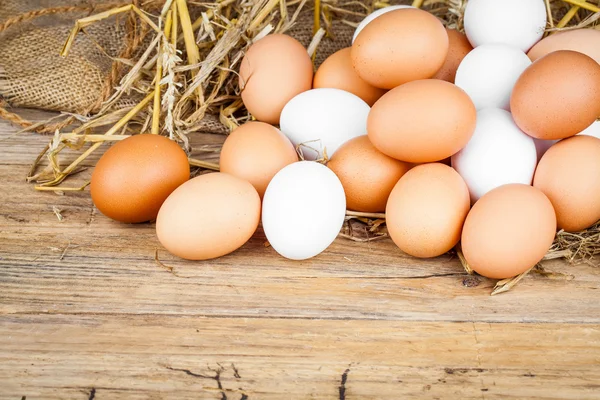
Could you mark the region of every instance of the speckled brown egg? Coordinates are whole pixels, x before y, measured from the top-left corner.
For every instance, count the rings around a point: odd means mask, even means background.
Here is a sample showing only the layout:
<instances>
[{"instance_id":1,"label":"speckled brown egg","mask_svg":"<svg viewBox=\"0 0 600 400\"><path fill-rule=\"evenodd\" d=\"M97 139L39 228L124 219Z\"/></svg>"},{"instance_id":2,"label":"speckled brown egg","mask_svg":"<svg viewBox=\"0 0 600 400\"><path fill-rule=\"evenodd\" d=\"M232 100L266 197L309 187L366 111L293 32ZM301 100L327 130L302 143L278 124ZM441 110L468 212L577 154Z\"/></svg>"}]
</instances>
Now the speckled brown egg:
<instances>
[{"instance_id":1,"label":"speckled brown egg","mask_svg":"<svg viewBox=\"0 0 600 400\"><path fill-rule=\"evenodd\" d=\"M399 160L414 163L436 162L447 158L459 151L468 143L474 132L476 124L476 109L471 99L464 91L453 84L440 80L429 79L410 82L389 91L374 104L368 117L367 128L369 139L378 150L389 156Z\"/></svg>"},{"instance_id":2,"label":"speckled brown egg","mask_svg":"<svg viewBox=\"0 0 600 400\"><path fill-rule=\"evenodd\" d=\"M136 223L148 221L155 219L163 202L175 189L189 179L190 171L187 156L180 146L163 136L148 134L140 134L128 138L116 143L104 153L98 162L92 174L90 187L92 200L100 212L115 220L128 223Z\"/></svg>"},{"instance_id":3,"label":"speckled brown egg","mask_svg":"<svg viewBox=\"0 0 600 400\"><path fill-rule=\"evenodd\" d=\"M354 211L365 212L384 212L389 196L397 181L414 165L396 160L378 151L371 143L366 135L352 139L341 146L332 157L327 166L339 177L345 192L347 208Z\"/></svg>"},{"instance_id":4,"label":"speckled brown egg","mask_svg":"<svg viewBox=\"0 0 600 400\"><path fill-rule=\"evenodd\" d=\"M374 87L360 78L352 66L351 55L351 48L344 48L329 56L320 66L315 75L313 83L313 88L335 88L347 91L356 95L362 99L371 107L387 90Z\"/></svg>"},{"instance_id":5,"label":"speckled brown egg","mask_svg":"<svg viewBox=\"0 0 600 400\"><path fill-rule=\"evenodd\" d=\"M552 203L556 211L559 228L571 232L581 231L591 226L600 219L600 139L590 136L581 135L562 140L551 147L540 160L534 178L534 186L544 192Z\"/></svg>"},{"instance_id":6,"label":"speckled brown egg","mask_svg":"<svg viewBox=\"0 0 600 400\"><path fill-rule=\"evenodd\" d=\"M456 73L459 66L462 61L473 48L467 38L464 34L453 29L448 29L446 29L449 39L449 50L445 61L441 68L433 77L433 79L439 79L454 83L455 81Z\"/></svg>"},{"instance_id":7,"label":"speckled brown egg","mask_svg":"<svg viewBox=\"0 0 600 400\"><path fill-rule=\"evenodd\" d=\"M247 109L257 120L277 125L283 108L290 99L303 92L311 89L313 77L313 65L306 49L295 38L282 34L271 34L257 41L248 49L241 63L240 69L239 84L242 89L241 97Z\"/></svg>"},{"instance_id":8,"label":"speckled brown egg","mask_svg":"<svg viewBox=\"0 0 600 400\"><path fill-rule=\"evenodd\" d=\"M466 184L457 172L452 168L440 163L418 165L406 173L398 182L389 197L386 209L386 222L389 235L398 247L405 252L416 257L429 258L441 255L452 249L459 242L463 223L470 207L470 201L469 192Z\"/></svg>"},{"instance_id":9,"label":"speckled brown egg","mask_svg":"<svg viewBox=\"0 0 600 400\"><path fill-rule=\"evenodd\" d=\"M588 28L584 29L578 29L560 32L555 33L543 39L530 49L527 54L532 61L534 61L552 52L560 50L570 50L579 52L587 55L600 64L600 30Z\"/></svg>"},{"instance_id":10,"label":"speckled brown egg","mask_svg":"<svg viewBox=\"0 0 600 400\"><path fill-rule=\"evenodd\" d=\"M522 273L535 266L546 254L553 242L556 231L556 219L554 210L550 201L541 191L531 186L522 184L508 184L497 188L489 192L476 202L467 217L463 228L461 244L464 256L471 268L481 275L495 279L506 279Z\"/></svg>"},{"instance_id":11,"label":"speckled brown egg","mask_svg":"<svg viewBox=\"0 0 600 400\"><path fill-rule=\"evenodd\" d=\"M268 124L260 122L249 122L232 131L225 141L220 156L220 168L221 172L227 173L248 181L254 186L261 198L274 175L284 167L298 160L298 156L294 147L287 137L276 128Z\"/></svg>"},{"instance_id":12,"label":"speckled brown egg","mask_svg":"<svg viewBox=\"0 0 600 400\"><path fill-rule=\"evenodd\" d=\"M182 258L192 260L203 260L215 258L231 253L247 242L258 227L261 209L261 202L257 192L249 182L225 173L209 173L192 179L179 187L167 198L160 210L156 223L156 233L161 244L171 253Z\"/></svg>"},{"instance_id":13,"label":"speckled brown egg","mask_svg":"<svg viewBox=\"0 0 600 400\"><path fill-rule=\"evenodd\" d=\"M600 116L600 65L589 57L581 53L563 50L551 53L539 59L526 69L518 80L513 90L510 103L514 120L521 130L534 138L548 140L554 140L574 136L588 127Z\"/></svg>"},{"instance_id":14,"label":"speckled brown egg","mask_svg":"<svg viewBox=\"0 0 600 400\"><path fill-rule=\"evenodd\" d=\"M448 35L442 23L433 15L425 11L415 8L405 8L391 11L379 16L364 27L355 40L352 46L351 55L353 65L357 73L363 80L376 87L390 89L411 81L430 78L435 75L445 62L449 46Z\"/></svg>"}]
</instances>

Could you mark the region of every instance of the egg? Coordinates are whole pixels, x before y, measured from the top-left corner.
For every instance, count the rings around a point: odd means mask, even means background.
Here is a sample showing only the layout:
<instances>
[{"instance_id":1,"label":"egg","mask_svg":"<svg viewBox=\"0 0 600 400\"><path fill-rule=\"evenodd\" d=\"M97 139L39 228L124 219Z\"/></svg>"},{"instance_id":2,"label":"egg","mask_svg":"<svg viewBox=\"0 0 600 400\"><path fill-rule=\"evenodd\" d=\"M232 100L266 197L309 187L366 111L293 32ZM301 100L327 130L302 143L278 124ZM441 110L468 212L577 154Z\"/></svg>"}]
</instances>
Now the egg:
<instances>
[{"instance_id":1,"label":"egg","mask_svg":"<svg viewBox=\"0 0 600 400\"><path fill-rule=\"evenodd\" d=\"M354 94L339 89L327 88L319 88L302 93L292 99L284 108L281 115L281 130L301 152L305 160L313 160L332 156L339 147L349 139L366 134L367 119L370 109L367 103Z\"/></svg>"},{"instance_id":2,"label":"egg","mask_svg":"<svg viewBox=\"0 0 600 400\"><path fill-rule=\"evenodd\" d=\"M386 208L386 222L388 231L391 238L400 249L410 255L421 258L429 258L441 255L452 249L459 242L463 224L470 207L469 194L466 184L455 170L443 164L437 163L418 165L406 173L397 183L391 193Z\"/></svg>"},{"instance_id":3,"label":"egg","mask_svg":"<svg viewBox=\"0 0 600 400\"><path fill-rule=\"evenodd\" d=\"M508 184L495 189L486 194L473 206L466 219L462 233L461 245L464 256L470 267L482 276L495 279L507 279L522 273L535 266L545 256L553 242L556 231L556 217L550 200L539 190L531 186L520 184Z\"/></svg>"},{"instance_id":4,"label":"egg","mask_svg":"<svg viewBox=\"0 0 600 400\"><path fill-rule=\"evenodd\" d=\"M241 97L246 108L257 120L272 124L279 124L281 111L287 102L298 94L311 89L313 77L313 65L306 49L295 39L289 36L281 34L271 34L257 41L250 46L242 60L239 73L239 84L242 89Z\"/></svg>"},{"instance_id":5,"label":"egg","mask_svg":"<svg viewBox=\"0 0 600 400\"><path fill-rule=\"evenodd\" d=\"M473 47L485 44L504 44L519 48L522 52L526 52L542 38L546 27L547 13L544 0L469 0L466 5L464 16L464 26L466 34Z\"/></svg>"},{"instance_id":6,"label":"egg","mask_svg":"<svg viewBox=\"0 0 600 400\"><path fill-rule=\"evenodd\" d=\"M344 48L329 56L321 65L315 75L313 83L313 88L335 88L347 91L359 97L363 100L371 107L386 91L375 87L366 82L359 77L353 68L350 54L351 48Z\"/></svg>"},{"instance_id":7,"label":"egg","mask_svg":"<svg viewBox=\"0 0 600 400\"><path fill-rule=\"evenodd\" d=\"M500 44L480 45L466 56L458 68L456 75L456 85L464 90L470 96L478 110L489 107L500 108L510 111L510 99L513 88L520 76L532 63L525 53L518 48Z\"/></svg>"},{"instance_id":8,"label":"egg","mask_svg":"<svg viewBox=\"0 0 600 400\"><path fill-rule=\"evenodd\" d=\"M390 11L378 17L365 26L352 45L351 56L353 65L357 73L363 80L376 87L387 89L391 89L407 82L433 77L443 65L448 54L449 42L448 36L444 27L438 19L428 12L414 8L407 8Z\"/></svg>"},{"instance_id":9,"label":"egg","mask_svg":"<svg viewBox=\"0 0 600 400\"><path fill-rule=\"evenodd\" d=\"M445 61L441 68L433 77L433 79L439 79L454 83L458 67L468 53L473 50L473 48L465 35L457 30L446 28L449 39L449 50Z\"/></svg>"},{"instance_id":10,"label":"egg","mask_svg":"<svg viewBox=\"0 0 600 400\"><path fill-rule=\"evenodd\" d=\"M559 228L569 232L575 232L583 230L600 220L600 139L590 136L577 136L560 141L552 146L544 155L540 161L535 174L533 185L544 193L551 201L556 211Z\"/></svg>"},{"instance_id":11,"label":"egg","mask_svg":"<svg viewBox=\"0 0 600 400\"><path fill-rule=\"evenodd\" d=\"M223 144L220 157L220 171L244 179L252 184L262 198L269 182L278 171L290 164L298 161L298 156L292 143L277 128L262 122L251 121L233 130Z\"/></svg>"},{"instance_id":12,"label":"egg","mask_svg":"<svg viewBox=\"0 0 600 400\"><path fill-rule=\"evenodd\" d=\"M570 50L579 52L585 54L593 59L600 64L600 46L597 45L600 43L600 30L591 29L579 29L557 32L543 39L534 46L528 53L529 58L534 61L552 52L560 50Z\"/></svg>"},{"instance_id":13,"label":"egg","mask_svg":"<svg viewBox=\"0 0 600 400\"><path fill-rule=\"evenodd\" d=\"M391 11L400 9L409 8L413 8L412 6L404 5L392 5L394 6L389 6L381 8L373 12L366 17L360 22L355 31L353 35L352 42L354 42L359 33L364 29L364 27L376 18L382 15Z\"/></svg>"},{"instance_id":14,"label":"egg","mask_svg":"<svg viewBox=\"0 0 600 400\"><path fill-rule=\"evenodd\" d=\"M163 202L175 189L189 179L190 171L187 156L180 146L163 136L148 134L137 134L116 143L105 152L98 162L92 174L90 186L92 200L98 210L108 217L118 221L129 223L139 223L155 219Z\"/></svg>"},{"instance_id":15,"label":"egg","mask_svg":"<svg viewBox=\"0 0 600 400\"><path fill-rule=\"evenodd\" d=\"M531 185L537 162L537 154L534 140L519 129L514 122L509 112L501 109L488 108L477 112L477 124L474 135L465 147L452 157L452 165L465 181L469 189L472 203L476 201L488 192L497 187L510 183L519 183Z\"/></svg>"},{"instance_id":16,"label":"egg","mask_svg":"<svg viewBox=\"0 0 600 400\"><path fill-rule=\"evenodd\" d=\"M407 83L391 90L375 103L368 117L367 128L369 139L378 150L395 159L413 163L420 163L440 161L456 153L465 146L473 134L476 124L476 109L470 98L463 90L448 82L439 80L420 80Z\"/></svg>"},{"instance_id":17,"label":"egg","mask_svg":"<svg viewBox=\"0 0 600 400\"><path fill-rule=\"evenodd\" d=\"M384 212L388 198L397 181L414 165L396 160L378 151L371 143L366 135L349 140L340 147L327 165L339 178L345 191L347 208L354 211L365 212Z\"/></svg>"},{"instance_id":18,"label":"egg","mask_svg":"<svg viewBox=\"0 0 600 400\"><path fill-rule=\"evenodd\" d=\"M257 229L260 219L261 203L258 193L249 182L225 173L209 173L192 179L179 187L167 198L160 210L156 223L156 233L161 244L171 253L182 258L192 260L204 260L216 258L231 253L246 243Z\"/></svg>"},{"instance_id":19,"label":"egg","mask_svg":"<svg viewBox=\"0 0 600 400\"><path fill-rule=\"evenodd\" d=\"M269 185L264 197L262 215L262 221L265 234L272 248L283 257L294 260L304 260L318 255L334 242L344 222L346 207L344 191L341 183L337 177L330 169L319 163L311 161L302 161L287 166L277 173Z\"/></svg>"},{"instance_id":20,"label":"egg","mask_svg":"<svg viewBox=\"0 0 600 400\"><path fill-rule=\"evenodd\" d=\"M514 87L511 99L511 109L515 122L526 133L535 138L548 140L561 139L575 135L590 126L600 115L600 65L586 55L571 51L556 51L536 60L521 76Z\"/></svg>"}]
</instances>

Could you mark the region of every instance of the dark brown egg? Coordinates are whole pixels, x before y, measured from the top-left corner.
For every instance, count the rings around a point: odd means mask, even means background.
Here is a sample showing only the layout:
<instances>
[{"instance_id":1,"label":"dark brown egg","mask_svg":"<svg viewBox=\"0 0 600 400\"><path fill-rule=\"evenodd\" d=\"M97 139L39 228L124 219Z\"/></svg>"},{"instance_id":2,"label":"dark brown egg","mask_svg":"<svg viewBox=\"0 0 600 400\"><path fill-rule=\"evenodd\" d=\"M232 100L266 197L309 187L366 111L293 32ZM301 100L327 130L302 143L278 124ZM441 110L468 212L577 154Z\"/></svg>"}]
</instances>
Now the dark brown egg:
<instances>
[{"instance_id":1,"label":"dark brown egg","mask_svg":"<svg viewBox=\"0 0 600 400\"><path fill-rule=\"evenodd\" d=\"M163 136L148 134L139 134L118 142L108 149L98 162L92 175L90 188L92 200L98 209L105 215L115 220L128 223L138 223L155 219L163 202L176 188L189 179L190 171L187 156L180 146Z\"/></svg>"}]
</instances>

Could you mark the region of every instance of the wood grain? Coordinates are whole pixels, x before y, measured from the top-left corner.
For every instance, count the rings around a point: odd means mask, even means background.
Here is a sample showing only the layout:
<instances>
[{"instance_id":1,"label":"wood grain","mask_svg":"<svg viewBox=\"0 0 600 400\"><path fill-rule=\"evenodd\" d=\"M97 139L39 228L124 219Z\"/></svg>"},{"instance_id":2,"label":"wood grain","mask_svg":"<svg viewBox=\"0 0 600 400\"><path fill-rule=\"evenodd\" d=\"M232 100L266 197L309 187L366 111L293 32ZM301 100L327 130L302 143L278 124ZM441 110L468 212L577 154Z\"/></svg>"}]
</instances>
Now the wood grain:
<instances>
[{"instance_id":1,"label":"wood grain","mask_svg":"<svg viewBox=\"0 0 600 400\"><path fill-rule=\"evenodd\" d=\"M24 181L29 165L50 138L27 134L16 135L13 128L0 122L0 394L0 398L87 399L205 398L210 399L330 399L435 398L494 399L499 398L600 399L600 267L591 264L569 265L561 261L546 262L545 267L571 280L530 275L510 293L490 298L493 281L465 275L457 259L449 255L433 260L416 260L402 253L388 240L363 244L340 239L317 258L301 262L284 260L264 244L266 240L261 230L241 249L226 257L206 262L186 262L169 255L157 242L153 224L122 225L104 217L94 208L87 191L64 196L38 192ZM214 150L223 137L197 134L191 140ZM89 178L89 169L70 181L74 187ZM171 273L155 262L156 251L163 264L174 268ZM64 221L59 222L52 208L60 209ZM42 118L39 112L28 112L27 118ZM214 157L214 153L197 154L195 158Z\"/></svg>"}]
</instances>

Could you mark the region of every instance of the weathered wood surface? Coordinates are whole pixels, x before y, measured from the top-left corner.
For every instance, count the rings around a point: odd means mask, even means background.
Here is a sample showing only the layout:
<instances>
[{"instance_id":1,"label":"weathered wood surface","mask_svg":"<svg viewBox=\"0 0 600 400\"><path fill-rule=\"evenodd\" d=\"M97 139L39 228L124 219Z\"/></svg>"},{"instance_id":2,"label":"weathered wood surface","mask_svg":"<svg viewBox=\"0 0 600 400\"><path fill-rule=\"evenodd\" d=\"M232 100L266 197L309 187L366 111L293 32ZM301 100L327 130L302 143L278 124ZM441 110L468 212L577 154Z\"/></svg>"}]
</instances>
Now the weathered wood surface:
<instances>
[{"instance_id":1,"label":"weathered wood surface","mask_svg":"<svg viewBox=\"0 0 600 400\"><path fill-rule=\"evenodd\" d=\"M427 398L498 399L503 398L600 399L600 268L592 265L571 266L557 260L546 264L548 270L569 275L573 280L528 276L513 292L490 298L493 281L466 276L457 259L447 256L425 261L413 259L401 253L389 240L360 244L341 239L319 257L303 262L286 261L266 246L262 231L238 252L211 262L188 262L176 259L160 248L152 224L124 225L109 220L95 210L87 192L62 195L37 192L23 181L31 162L50 138L29 134L15 135L16 129L0 122L0 399L61 399L159 399L378 399ZM157 248L160 261L174 268L175 275L158 266L154 259ZM218 143L222 137L194 137L195 142ZM90 171L84 171L72 185L89 178ZM60 223L53 212L53 206L63 211Z\"/></svg>"}]
</instances>

